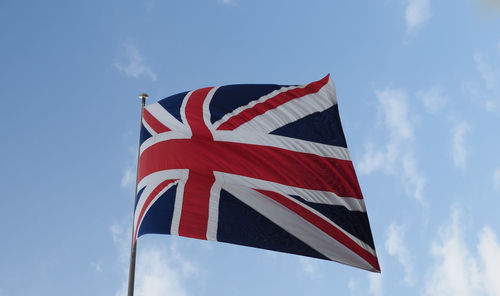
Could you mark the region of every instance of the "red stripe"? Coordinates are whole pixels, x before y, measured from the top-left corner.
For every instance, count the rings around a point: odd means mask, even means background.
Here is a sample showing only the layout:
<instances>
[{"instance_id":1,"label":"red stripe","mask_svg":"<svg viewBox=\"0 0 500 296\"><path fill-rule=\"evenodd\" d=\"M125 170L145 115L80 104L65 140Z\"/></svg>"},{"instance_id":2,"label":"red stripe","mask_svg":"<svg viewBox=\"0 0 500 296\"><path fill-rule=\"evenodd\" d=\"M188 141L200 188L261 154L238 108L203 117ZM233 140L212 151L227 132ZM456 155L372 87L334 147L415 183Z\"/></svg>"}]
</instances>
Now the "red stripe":
<instances>
[{"instance_id":1,"label":"red stripe","mask_svg":"<svg viewBox=\"0 0 500 296\"><path fill-rule=\"evenodd\" d=\"M212 87L200 89L194 91L190 96L187 101L185 110L186 118L193 134L192 138L201 137L205 138L206 137L212 138L211 132L205 124L203 116L203 103Z\"/></svg>"},{"instance_id":2,"label":"red stripe","mask_svg":"<svg viewBox=\"0 0 500 296\"><path fill-rule=\"evenodd\" d=\"M145 108L143 110L143 118L150 127L157 133L161 133L166 132L171 130L159 121Z\"/></svg>"},{"instance_id":3,"label":"red stripe","mask_svg":"<svg viewBox=\"0 0 500 296\"><path fill-rule=\"evenodd\" d=\"M363 198L351 161L332 158L322 157L314 154L302 153L274 147L228 142L215 142L209 139L192 138L194 139L175 139L158 143L144 150L140 157L139 180L156 171L172 169L188 169L193 172L217 171L270 181L296 187L333 192L339 196L344 197Z\"/></svg>"},{"instance_id":4,"label":"red stripe","mask_svg":"<svg viewBox=\"0 0 500 296\"><path fill-rule=\"evenodd\" d=\"M295 213L327 234L331 237L339 242L343 245L351 250L366 261L376 270L380 271L379 263L376 257L355 242L339 229L307 209L292 201L288 198L280 194L270 191L260 190L254 189L257 191L279 203Z\"/></svg>"},{"instance_id":5,"label":"red stripe","mask_svg":"<svg viewBox=\"0 0 500 296\"><path fill-rule=\"evenodd\" d=\"M147 198L143 206L142 206L138 221L137 222L137 229L135 230L134 239L134 243L137 238L137 235L139 228L141 222L146 210L157 195L167 186L172 183L176 181L177 180L165 180L156 187Z\"/></svg>"},{"instance_id":6,"label":"red stripe","mask_svg":"<svg viewBox=\"0 0 500 296\"><path fill-rule=\"evenodd\" d=\"M318 92L322 87L328 83L329 79L329 74L322 79L318 81L310 83L303 88L298 88L279 93L275 96L270 98L263 102L258 103L253 107L244 110L230 118L219 126L216 130L233 130L245 123L262 114L294 99Z\"/></svg>"},{"instance_id":7,"label":"red stripe","mask_svg":"<svg viewBox=\"0 0 500 296\"><path fill-rule=\"evenodd\" d=\"M184 188L183 201L178 233L182 236L196 238L206 240L207 224L209 207L210 191L215 178L209 166L194 171L190 165L183 168L189 168L189 176ZM210 87L196 90L192 92L187 101L185 110L186 118L192 132L192 137L188 142L197 143L202 143L206 141L212 142L212 134L205 124L203 116L203 103L212 88ZM181 157L191 158L193 156L200 153L205 147L198 146L189 152L177 151L173 154L176 158Z\"/></svg>"},{"instance_id":8,"label":"red stripe","mask_svg":"<svg viewBox=\"0 0 500 296\"><path fill-rule=\"evenodd\" d=\"M188 179L184 188L183 202L179 227L178 233L182 236L206 240L207 227L207 223L209 215L209 209L210 191L215 179L215 178L212 172L197 172L190 170Z\"/></svg>"}]
</instances>

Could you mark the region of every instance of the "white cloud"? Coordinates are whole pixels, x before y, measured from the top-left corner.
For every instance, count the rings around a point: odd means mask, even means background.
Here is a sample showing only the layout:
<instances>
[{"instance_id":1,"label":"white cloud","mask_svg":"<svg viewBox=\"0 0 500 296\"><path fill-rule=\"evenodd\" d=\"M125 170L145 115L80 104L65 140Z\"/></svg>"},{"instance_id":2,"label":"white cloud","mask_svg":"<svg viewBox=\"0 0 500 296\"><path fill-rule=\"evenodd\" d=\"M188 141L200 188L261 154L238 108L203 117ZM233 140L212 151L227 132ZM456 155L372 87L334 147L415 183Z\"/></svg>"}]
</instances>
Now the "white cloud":
<instances>
[{"instance_id":1,"label":"white cloud","mask_svg":"<svg viewBox=\"0 0 500 296\"><path fill-rule=\"evenodd\" d=\"M122 264L128 263L129 258L131 238L132 234L130 232L124 231L129 228L127 226L131 227L131 222L130 224L123 222L121 223L116 223L110 226L110 230L112 237L113 242L117 250L117 254L119 263ZM130 215L130 221L132 218Z\"/></svg>"},{"instance_id":2,"label":"white cloud","mask_svg":"<svg viewBox=\"0 0 500 296\"><path fill-rule=\"evenodd\" d=\"M495 234L489 227L484 227L479 234L479 242L476 247L477 253L469 249L463 237L462 229L464 228L460 218L460 212L455 209L452 213L452 217L450 222L440 227L439 234L439 239L432 244L431 251L435 259L435 264L431 267L428 280L427 281L424 295L462 296L491 295L500 295L500 281L498 281L498 274L500 274L500 247Z\"/></svg>"},{"instance_id":3,"label":"white cloud","mask_svg":"<svg viewBox=\"0 0 500 296\"><path fill-rule=\"evenodd\" d=\"M377 149L374 143L368 142L365 146L365 152L361 160L358 165L358 170L360 174L369 174L376 170L386 168L387 164L385 162L386 154L381 149Z\"/></svg>"},{"instance_id":4,"label":"white cloud","mask_svg":"<svg viewBox=\"0 0 500 296\"><path fill-rule=\"evenodd\" d=\"M405 272L404 280L406 284L410 285L414 285L414 279L410 253L404 241L404 229L394 223L389 225L387 232L387 239L385 243L385 247L388 253L392 256L396 257L398 261L402 266Z\"/></svg>"},{"instance_id":5,"label":"white cloud","mask_svg":"<svg viewBox=\"0 0 500 296\"><path fill-rule=\"evenodd\" d=\"M313 279L317 279L321 278L321 274L319 271L318 261L312 258L300 256L299 261L303 271L309 278Z\"/></svg>"},{"instance_id":6,"label":"white cloud","mask_svg":"<svg viewBox=\"0 0 500 296\"><path fill-rule=\"evenodd\" d=\"M135 288L135 295L140 296L173 295L188 295L186 287L188 287L186 281L193 276L199 276L199 269L192 263L184 258L174 243L171 243L168 247L156 245L141 245L138 249L136 261ZM124 223L121 224L115 224L110 227L111 234L117 250L118 262L123 273L123 278L121 286L116 292L114 296L127 296L130 246L130 241L131 235Z\"/></svg>"},{"instance_id":7,"label":"white cloud","mask_svg":"<svg viewBox=\"0 0 500 296\"><path fill-rule=\"evenodd\" d=\"M137 258L136 273L134 295L141 296L180 295L178 296L188 295L187 291L183 283L183 273L167 259L170 254L158 247L154 247L139 251ZM127 281L124 280L120 289L115 294L115 296L123 296L127 295Z\"/></svg>"},{"instance_id":8,"label":"white cloud","mask_svg":"<svg viewBox=\"0 0 500 296\"><path fill-rule=\"evenodd\" d=\"M474 60L476 64L476 67L486 85L487 89L493 89L498 86L497 85L498 81L497 77L497 73L491 65L485 61L485 59L482 54L478 53L474 55Z\"/></svg>"},{"instance_id":9,"label":"white cloud","mask_svg":"<svg viewBox=\"0 0 500 296\"><path fill-rule=\"evenodd\" d=\"M406 9L405 16L407 32L413 31L419 27L429 19L431 15L430 10L429 4L429 0L408 0Z\"/></svg>"},{"instance_id":10,"label":"white cloud","mask_svg":"<svg viewBox=\"0 0 500 296\"><path fill-rule=\"evenodd\" d=\"M130 167L126 167L123 172L121 182L121 187L123 188L127 188L134 184L135 173L134 170Z\"/></svg>"},{"instance_id":11,"label":"white cloud","mask_svg":"<svg viewBox=\"0 0 500 296\"><path fill-rule=\"evenodd\" d=\"M476 64L477 71L479 72L487 90L484 99L484 104L487 111L491 112L495 112L497 109L497 102L500 96L500 72L488 62L482 54L478 53L474 56L474 60Z\"/></svg>"},{"instance_id":12,"label":"white cloud","mask_svg":"<svg viewBox=\"0 0 500 296\"><path fill-rule=\"evenodd\" d=\"M486 110L490 112L496 112L497 108L497 105L495 101L490 99L488 99L484 102L485 108Z\"/></svg>"},{"instance_id":13,"label":"white cloud","mask_svg":"<svg viewBox=\"0 0 500 296\"><path fill-rule=\"evenodd\" d=\"M482 262L480 272L480 283L484 288L487 295L500 295L500 283L499 279L500 271L500 246L496 236L492 229L488 227L484 227L481 232L477 249Z\"/></svg>"},{"instance_id":14,"label":"white cloud","mask_svg":"<svg viewBox=\"0 0 500 296\"><path fill-rule=\"evenodd\" d=\"M234 0L218 0L219 3L225 5L234 5L236 4Z\"/></svg>"},{"instance_id":15,"label":"white cloud","mask_svg":"<svg viewBox=\"0 0 500 296\"><path fill-rule=\"evenodd\" d=\"M485 96L486 98L486 94L485 92L477 81L466 81L462 83L461 88L462 92L466 95L465 96L473 100L483 100Z\"/></svg>"},{"instance_id":16,"label":"white cloud","mask_svg":"<svg viewBox=\"0 0 500 296\"><path fill-rule=\"evenodd\" d=\"M408 119L409 118L408 114L407 97L406 93L400 90L388 88L382 91L378 90L376 92L380 105L383 110L385 124L388 128L391 134L392 141L398 141L413 139L413 129L412 125Z\"/></svg>"},{"instance_id":17,"label":"white cloud","mask_svg":"<svg viewBox=\"0 0 500 296\"><path fill-rule=\"evenodd\" d=\"M491 61L487 59L482 53L476 53L473 58L475 62L477 70L481 78L481 83L476 81L472 82L467 82L463 84L462 88L466 95L484 104L485 109L490 112L497 112L500 98L500 68Z\"/></svg>"},{"instance_id":18,"label":"white cloud","mask_svg":"<svg viewBox=\"0 0 500 296\"><path fill-rule=\"evenodd\" d=\"M383 145L377 146L371 142L366 143L365 153L358 165L358 170L360 174L368 174L380 170L387 174L398 175L405 181L405 188L409 194L418 200L423 200L423 188L425 183L425 179L419 171L416 159L411 148L414 137L414 130L408 109L407 96L405 92L400 90L388 88L384 90L376 90L376 94L379 104L379 111L383 118L384 126L388 134L388 138Z\"/></svg>"},{"instance_id":19,"label":"white cloud","mask_svg":"<svg viewBox=\"0 0 500 296\"><path fill-rule=\"evenodd\" d=\"M446 106L448 99L441 88L435 87L425 91L417 91L416 95L422 102L427 112L432 113L430 114L435 114L442 110Z\"/></svg>"},{"instance_id":20,"label":"white cloud","mask_svg":"<svg viewBox=\"0 0 500 296\"><path fill-rule=\"evenodd\" d=\"M498 192L500 192L500 167L498 167L494 172L492 178L493 185L494 189Z\"/></svg>"},{"instance_id":21,"label":"white cloud","mask_svg":"<svg viewBox=\"0 0 500 296\"><path fill-rule=\"evenodd\" d=\"M140 296L183 295L188 295L187 291L183 282L185 278L196 274L196 270L191 263L182 258L178 252L171 247L168 251L160 247L154 246L140 250L137 259L137 273L135 295Z\"/></svg>"},{"instance_id":22,"label":"white cloud","mask_svg":"<svg viewBox=\"0 0 500 296\"><path fill-rule=\"evenodd\" d=\"M348 281L348 285L349 295L353 296L356 295L361 295L360 290L360 284L358 280L356 279L352 279L352 278Z\"/></svg>"},{"instance_id":23,"label":"white cloud","mask_svg":"<svg viewBox=\"0 0 500 296\"><path fill-rule=\"evenodd\" d=\"M471 261L469 253L462 236L459 218L459 212L454 210L451 223L441 228L439 233L440 241L436 242L432 245L431 251L436 260L429 281L427 282L425 295L472 295L471 293L477 290L477 281L471 275L478 272L475 262Z\"/></svg>"},{"instance_id":24,"label":"white cloud","mask_svg":"<svg viewBox=\"0 0 500 296\"><path fill-rule=\"evenodd\" d=\"M101 272L103 271L101 264L96 262L91 262L90 264L94 269L95 271L100 273Z\"/></svg>"},{"instance_id":25,"label":"white cloud","mask_svg":"<svg viewBox=\"0 0 500 296\"><path fill-rule=\"evenodd\" d=\"M467 122L463 121L453 127L452 134L452 152L453 160L456 166L465 169L466 165L466 161L468 152L467 151L465 137L468 132L470 132L470 126Z\"/></svg>"},{"instance_id":26,"label":"white cloud","mask_svg":"<svg viewBox=\"0 0 500 296\"><path fill-rule=\"evenodd\" d=\"M146 62L144 57L134 45L130 44L123 45L125 51L122 61L115 61L114 65L119 71L125 75L130 77L137 78L144 76L149 77L152 81L156 81L157 77L151 68Z\"/></svg>"},{"instance_id":27,"label":"white cloud","mask_svg":"<svg viewBox=\"0 0 500 296\"><path fill-rule=\"evenodd\" d=\"M382 282L382 275L379 273L371 273L368 275L369 281L369 290L372 295L377 296L381 296L383 295Z\"/></svg>"},{"instance_id":28,"label":"white cloud","mask_svg":"<svg viewBox=\"0 0 500 296\"><path fill-rule=\"evenodd\" d=\"M405 181L405 186L407 193L414 196L418 200L423 201L423 191L425 183L425 179L420 173L417 168L416 159L412 154L408 153L402 157L402 163L403 173L402 177Z\"/></svg>"}]
</instances>

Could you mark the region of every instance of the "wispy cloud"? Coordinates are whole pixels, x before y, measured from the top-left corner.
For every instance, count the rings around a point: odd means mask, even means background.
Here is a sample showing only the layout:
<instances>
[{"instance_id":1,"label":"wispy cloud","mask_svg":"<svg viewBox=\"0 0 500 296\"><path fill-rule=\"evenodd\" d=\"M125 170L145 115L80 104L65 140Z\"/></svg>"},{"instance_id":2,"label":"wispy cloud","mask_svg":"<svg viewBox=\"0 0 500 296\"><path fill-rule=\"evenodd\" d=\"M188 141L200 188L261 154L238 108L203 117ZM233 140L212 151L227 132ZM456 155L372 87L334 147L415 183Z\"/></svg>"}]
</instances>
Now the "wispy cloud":
<instances>
[{"instance_id":1,"label":"wispy cloud","mask_svg":"<svg viewBox=\"0 0 500 296\"><path fill-rule=\"evenodd\" d=\"M126 160L125 161L124 167L122 171L122 177L120 182L120 186L123 188L128 190L133 189L136 179L137 152L137 147L131 146L128 147L127 156L128 156Z\"/></svg>"},{"instance_id":2,"label":"wispy cloud","mask_svg":"<svg viewBox=\"0 0 500 296\"><path fill-rule=\"evenodd\" d=\"M431 15L430 10L429 0L407 0L407 4L405 12L405 16L407 33L411 33L421 26L430 19Z\"/></svg>"},{"instance_id":3,"label":"wispy cloud","mask_svg":"<svg viewBox=\"0 0 500 296\"><path fill-rule=\"evenodd\" d=\"M467 81L462 84L462 89L465 95L483 104L486 110L490 112L496 112L499 110L500 94L500 68L497 63L496 63L481 53L476 53L473 57L476 67L476 69L481 79L474 81Z\"/></svg>"},{"instance_id":4,"label":"wispy cloud","mask_svg":"<svg viewBox=\"0 0 500 296\"><path fill-rule=\"evenodd\" d=\"M302 270L306 275L307 276L312 279L318 279L322 277L322 275L319 271L319 264L317 260L312 258L306 257L301 257L303 256L299 257L299 260Z\"/></svg>"},{"instance_id":5,"label":"wispy cloud","mask_svg":"<svg viewBox=\"0 0 500 296\"><path fill-rule=\"evenodd\" d=\"M489 64L485 61L485 57L482 54L478 53L474 55L474 60L476 64L476 67L486 85L487 89L493 89L499 85L497 85L498 81L498 74L496 70Z\"/></svg>"},{"instance_id":6,"label":"wispy cloud","mask_svg":"<svg viewBox=\"0 0 500 296\"><path fill-rule=\"evenodd\" d=\"M431 267L426 284L424 295L500 295L500 282L498 278L500 262L500 247L496 235L492 229L488 227L484 227L479 233L479 242L476 246L476 253L468 247L464 239L462 232L464 228L460 212L456 209L454 209L451 216L451 221L440 227L439 234L439 238L432 244L431 252L435 260L434 266Z\"/></svg>"},{"instance_id":7,"label":"wispy cloud","mask_svg":"<svg viewBox=\"0 0 500 296\"><path fill-rule=\"evenodd\" d=\"M360 288L360 284L359 280L350 278L352 279L349 279L348 284L349 295L354 296L356 296L361 295Z\"/></svg>"},{"instance_id":8,"label":"wispy cloud","mask_svg":"<svg viewBox=\"0 0 500 296\"><path fill-rule=\"evenodd\" d=\"M94 269L97 272L101 273L103 270L101 264L96 262L90 262L90 264Z\"/></svg>"},{"instance_id":9,"label":"wispy cloud","mask_svg":"<svg viewBox=\"0 0 500 296\"><path fill-rule=\"evenodd\" d=\"M422 201L423 199L423 191L425 183L425 179L419 171L417 167L417 162L415 157L410 153L405 153L401 159L402 163L403 172L402 177L405 181L405 186L407 194L413 195L416 199Z\"/></svg>"},{"instance_id":10,"label":"wispy cloud","mask_svg":"<svg viewBox=\"0 0 500 296\"><path fill-rule=\"evenodd\" d=\"M384 90L377 90L376 95L383 111L384 119L385 123L391 134L391 138L396 142L413 139L413 127L409 119L407 99L407 94L401 90L387 88Z\"/></svg>"},{"instance_id":11,"label":"wispy cloud","mask_svg":"<svg viewBox=\"0 0 500 296\"><path fill-rule=\"evenodd\" d=\"M417 91L416 96L423 104L427 112L432 114L436 114L444 108L448 102L448 98L445 93L443 89L438 87L434 87L424 91Z\"/></svg>"},{"instance_id":12,"label":"wispy cloud","mask_svg":"<svg viewBox=\"0 0 500 296\"><path fill-rule=\"evenodd\" d=\"M127 263L130 249L130 238L131 234L126 231L128 223L124 221L120 223L115 223L110 226L109 230L111 234L113 242L117 250L118 261L121 263ZM130 220L132 219L130 216Z\"/></svg>"},{"instance_id":13,"label":"wispy cloud","mask_svg":"<svg viewBox=\"0 0 500 296\"><path fill-rule=\"evenodd\" d=\"M493 67L486 59L482 54L478 53L479 54L474 55L474 60L476 64L477 71L479 72L484 83L486 87L486 96L484 99L484 104L487 111L494 112L497 110L498 101L500 98L500 73L498 69Z\"/></svg>"},{"instance_id":14,"label":"wispy cloud","mask_svg":"<svg viewBox=\"0 0 500 296\"><path fill-rule=\"evenodd\" d=\"M466 141L466 137L471 131L471 126L467 121L458 119L452 107L452 105L445 109L445 108L449 101L448 96L442 88L436 87L424 91L422 90L417 92L416 95L420 100L428 113L435 115L439 113L441 118L444 118L451 126L451 154L454 164L461 169L466 169L469 142ZM469 85L470 89L470 92L478 92L480 91L477 86Z\"/></svg>"},{"instance_id":15,"label":"wispy cloud","mask_svg":"<svg viewBox=\"0 0 500 296\"><path fill-rule=\"evenodd\" d=\"M404 231L403 227L393 223L388 226L387 232L387 239L385 243L385 247L388 253L392 256L396 257L398 261L402 266L405 272L404 280L407 285L413 285L414 283L413 269L411 261L411 256L409 251L404 240Z\"/></svg>"},{"instance_id":16,"label":"wispy cloud","mask_svg":"<svg viewBox=\"0 0 500 296\"><path fill-rule=\"evenodd\" d=\"M466 161L468 152L467 151L467 147L465 139L467 133L470 132L470 126L467 122L463 121L454 126L452 132L452 152L453 160L456 166L460 168L465 169L466 165Z\"/></svg>"},{"instance_id":17,"label":"wispy cloud","mask_svg":"<svg viewBox=\"0 0 500 296\"><path fill-rule=\"evenodd\" d=\"M495 233L490 227L484 227L479 235L479 243L477 247L479 255L481 261L479 275L480 281L488 295L500 295L500 282L497 277L500 273L500 246Z\"/></svg>"},{"instance_id":18,"label":"wispy cloud","mask_svg":"<svg viewBox=\"0 0 500 296\"><path fill-rule=\"evenodd\" d=\"M382 296L383 294L382 281L382 274L378 273L371 273L368 275L369 285L369 291L371 295L376 296Z\"/></svg>"},{"instance_id":19,"label":"wispy cloud","mask_svg":"<svg viewBox=\"0 0 500 296\"><path fill-rule=\"evenodd\" d=\"M138 255L136 294L140 296L187 295L187 291L183 282L183 278L196 275L197 271L195 267L188 261L181 257L177 250L171 247L169 250L156 246L141 249Z\"/></svg>"},{"instance_id":20,"label":"wispy cloud","mask_svg":"<svg viewBox=\"0 0 500 296\"><path fill-rule=\"evenodd\" d=\"M121 182L121 186L122 188L126 188L131 187L131 186L133 183L135 175L134 169L128 166L123 170Z\"/></svg>"},{"instance_id":21,"label":"wispy cloud","mask_svg":"<svg viewBox=\"0 0 500 296\"><path fill-rule=\"evenodd\" d=\"M411 147L414 140L414 129L413 124L410 119L410 115L408 110L407 95L404 91L395 89L387 88L388 89L375 91L379 104L379 111L383 118L384 126L387 133L387 139L383 145L377 145L372 142L368 142L365 147L365 152L361 160L358 165L358 170L360 174L368 174L380 169L384 173L401 176L405 184L405 187L408 193L418 200L423 201L423 190L425 183L425 179L418 168L417 160Z\"/></svg>"},{"instance_id":22,"label":"wispy cloud","mask_svg":"<svg viewBox=\"0 0 500 296\"><path fill-rule=\"evenodd\" d=\"M137 47L131 44L124 44L124 52L122 56L114 62L114 66L122 73L128 77L139 78L143 76L149 77L152 81L156 81L157 77L150 66L147 63L145 58L139 51Z\"/></svg>"},{"instance_id":23,"label":"wispy cloud","mask_svg":"<svg viewBox=\"0 0 500 296\"><path fill-rule=\"evenodd\" d=\"M492 180L494 189L498 192L500 192L500 167L497 167L492 176Z\"/></svg>"},{"instance_id":24,"label":"wispy cloud","mask_svg":"<svg viewBox=\"0 0 500 296\"><path fill-rule=\"evenodd\" d=\"M232 5L236 5L236 2L233 0L218 0L219 3L223 5L231 6Z\"/></svg>"}]
</instances>

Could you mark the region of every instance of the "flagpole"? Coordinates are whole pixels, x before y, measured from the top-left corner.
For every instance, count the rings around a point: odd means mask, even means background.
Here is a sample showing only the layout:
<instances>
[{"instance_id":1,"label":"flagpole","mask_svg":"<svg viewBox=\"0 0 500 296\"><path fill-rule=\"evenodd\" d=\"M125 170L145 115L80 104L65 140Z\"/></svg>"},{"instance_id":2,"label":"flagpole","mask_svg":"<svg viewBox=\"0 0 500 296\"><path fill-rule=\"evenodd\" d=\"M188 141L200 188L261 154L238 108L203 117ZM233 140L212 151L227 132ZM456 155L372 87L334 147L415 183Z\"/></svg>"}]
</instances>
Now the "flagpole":
<instances>
[{"instance_id":1,"label":"flagpole","mask_svg":"<svg viewBox=\"0 0 500 296\"><path fill-rule=\"evenodd\" d=\"M135 273L136 257L137 242L135 239L134 225L135 221L134 216L135 216L133 212L132 223L132 236L131 245L130 262L129 271L128 292L127 296L133 296L134 294ZM137 196L138 186L139 161L140 151L140 133L142 125L142 120L143 112L146 100L149 96L145 93L143 93L138 96L141 100L141 113L139 129L139 140L137 156L136 180L135 189L135 193L133 201L134 201L134 209Z\"/></svg>"}]
</instances>

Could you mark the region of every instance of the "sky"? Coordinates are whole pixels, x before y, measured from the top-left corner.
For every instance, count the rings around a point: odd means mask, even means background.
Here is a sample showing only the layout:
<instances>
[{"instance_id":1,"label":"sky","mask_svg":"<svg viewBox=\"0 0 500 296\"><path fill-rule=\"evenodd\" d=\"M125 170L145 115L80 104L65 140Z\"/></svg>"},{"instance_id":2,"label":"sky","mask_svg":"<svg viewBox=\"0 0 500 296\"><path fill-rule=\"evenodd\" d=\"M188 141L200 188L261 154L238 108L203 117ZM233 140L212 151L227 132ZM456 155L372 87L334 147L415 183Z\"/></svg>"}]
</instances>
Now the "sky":
<instances>
[{"instance_id":1,"label":"sky","mask_svg":"<svg viewBox=\"0 0 500 296\"><path fill-rule=\"evenodd\" d=\"M0 296L33 295L126 295L140 107L139 94L147 91L150 103L179 92L210 86L244 83L303 84L320 79L330 72L335 83L344 132L363 193L382 271L380 275L327 261L220 243L163 235L147 235L139 238L135 295L500 295L500 155L500 0L378 0L366 2L321 0L264 1L260 0L30 1L1 0L0 5L0 93L4 96L0 109L0 183L2 187L0 213Z\"/></svg>"}]
</instances>

